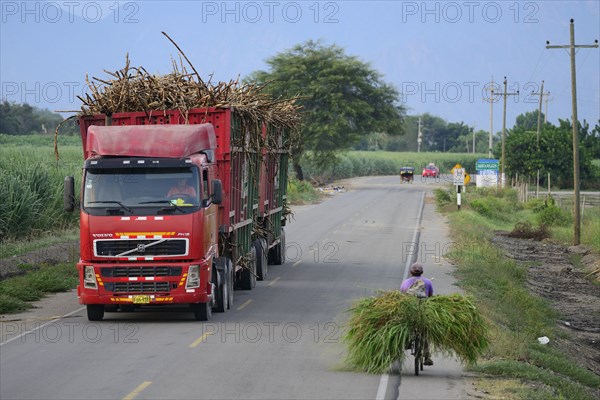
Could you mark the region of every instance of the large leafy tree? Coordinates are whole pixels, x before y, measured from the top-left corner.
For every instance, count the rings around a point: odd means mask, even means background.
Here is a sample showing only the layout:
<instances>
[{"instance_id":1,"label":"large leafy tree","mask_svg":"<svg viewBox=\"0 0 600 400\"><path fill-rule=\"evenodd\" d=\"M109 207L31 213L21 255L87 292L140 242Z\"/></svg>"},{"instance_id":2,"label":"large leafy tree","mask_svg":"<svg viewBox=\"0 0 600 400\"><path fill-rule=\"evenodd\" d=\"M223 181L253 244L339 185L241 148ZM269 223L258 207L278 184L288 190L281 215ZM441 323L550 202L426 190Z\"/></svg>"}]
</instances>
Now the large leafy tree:
<instances>
[{"instance_id":1,"label":"large leafy tree","mask_svg":"<svg viewBox=\"0 0 600 400\"><path fill-rule=\"evenodd\" d=\"M302 142L294 151L293 156L296 173L299 179L304 179L299 161L304 151L310 151L317 164L323 166L333 162L336 152L349 149L359 141L362 136L374 132L393 135L402 133L402 121L406 111L398 102L399 93L394 87L382 81L381 75L364 62L353 56L346 55L343 49L335 45L326 46L319 42L308 41L267 59L269 71L255 71L246 80L261 83L271 82L269 86L274 97L301 95L299 102L303 107Z\"/></svg>"},{"instance_id":2,"label":"large leafy tree","mask_svg":"<svg viewBox=\"0 0 600 400\"><path fill-rule=\"evenodd\" d=\"M531 112L527 112L524 114L520 114L516 119L516 127L522 128L526 130L532 130L537 132L538 116L538 110L535 110ZM541 115L542 127L544 124L544 115L542 112Z\"/></svg>"},{"instance_id":3,"label":"large leafy tree","mask_svg":"<svg viewBox=\"0 0 600 400\"><path fill-rule=\"evenodd\" d=\"M542 183L544 185L547 173L550 173L553 185L563 188L573 187L572 126L570 121L560 120L559 126L555 126L549 123L544 124L541 131L538 146L536 130L527 129L526 123L516 125L507 135L505 145L506 169L509 174L517 173L522 176L535 177L540 170ZM592 155L590 149L584 144L593 142L594 130L591 135L588 131L588 125L584 123L580 130L580 172L582 187L593 188L598 185L598 172L592 164Z\"/></svg>"}]
</instances>

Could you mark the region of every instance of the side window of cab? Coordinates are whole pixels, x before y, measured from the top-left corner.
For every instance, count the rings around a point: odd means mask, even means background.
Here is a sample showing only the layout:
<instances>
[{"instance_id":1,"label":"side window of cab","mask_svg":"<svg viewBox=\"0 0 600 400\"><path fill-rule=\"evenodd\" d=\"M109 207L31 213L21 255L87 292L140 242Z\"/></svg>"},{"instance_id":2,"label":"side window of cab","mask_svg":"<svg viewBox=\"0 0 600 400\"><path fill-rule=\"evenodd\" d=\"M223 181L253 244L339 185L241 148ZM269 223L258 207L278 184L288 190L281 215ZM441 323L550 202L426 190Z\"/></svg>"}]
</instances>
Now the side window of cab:
<instances>
[{"instance_id":1,"label":"side window of cab","mask_svg":"<svg viewBox=\"0 0 600 400\"><path fill-rule=\"evenodd\" d=\"M209 190L209 177L208 170L203 168L202 173L202 199L206 201L207 200L208 200L210 195Z\"/></svg>"}]
</instances>

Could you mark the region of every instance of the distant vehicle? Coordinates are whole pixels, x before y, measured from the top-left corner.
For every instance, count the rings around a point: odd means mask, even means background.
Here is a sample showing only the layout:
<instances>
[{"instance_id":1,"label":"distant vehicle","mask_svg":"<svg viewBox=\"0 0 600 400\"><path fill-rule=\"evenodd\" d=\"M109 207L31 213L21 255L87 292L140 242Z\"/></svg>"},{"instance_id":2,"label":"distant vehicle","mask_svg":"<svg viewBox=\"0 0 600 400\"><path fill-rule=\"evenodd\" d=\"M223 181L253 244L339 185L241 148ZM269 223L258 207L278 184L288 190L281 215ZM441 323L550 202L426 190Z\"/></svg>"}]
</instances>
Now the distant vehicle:
<instances>
[{"instance_id":1,"label":"distant vehicle","mask_svg":"<svg viewBox=\"0 0 600 400\"><path fill-rule=\"evenodd\" d=\"M401 184L406 182L407 183L413 183L414 169L416 168L412 167L401 167L400 170L400 175L401 179L400 180Z\"/></svg>"},{"instance_id":2,"label":"distant vehicle","mask_svg":"<svg viewBox=\"0 0 600 400\"><path fill-rule=\"evenodd\" d=\"M423 169L422 173L422 177L434 177L434 178L438 177L439 173L439 169L434 163L430 163L428 166Z\"/></svg>"}]
</instances>

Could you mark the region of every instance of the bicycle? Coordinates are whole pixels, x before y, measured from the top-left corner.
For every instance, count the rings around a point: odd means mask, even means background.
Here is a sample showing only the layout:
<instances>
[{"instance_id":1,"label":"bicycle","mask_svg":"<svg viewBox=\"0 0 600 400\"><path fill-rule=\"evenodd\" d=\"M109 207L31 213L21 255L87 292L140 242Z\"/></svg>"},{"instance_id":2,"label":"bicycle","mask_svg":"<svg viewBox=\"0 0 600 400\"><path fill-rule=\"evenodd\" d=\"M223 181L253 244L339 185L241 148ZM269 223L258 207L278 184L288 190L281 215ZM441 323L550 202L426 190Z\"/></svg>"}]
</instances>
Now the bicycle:
<instances>
[{"instance_id":1,"label":"bicycle","mask_svg":"<svg viewBox=\"0 0 600 400\"><path fill-rule=\"evenodd\" d=\"M416 332L413 332L413 336L410 343L410 354L414 357L414 361L415 375L418 376L420 371L423 371L424 359L423 343L422 340L421 335Z\"/></svg>"},{"instance_id":2,"label":"bicycle","mask_svg":"<svg viewBox=\"0 0 600 400\"><path fill-rule=\"evenodd\" d=\"M412 334L410 342L410 355L414 356L414 360L415 376L418 376L420 371L423 371L425 357L424 346L424 341L420 333L415 329ZM419 302L419 307L421 307L422 301L428 297L421 295L417 295Z\"/></svg>"}]
</instances>

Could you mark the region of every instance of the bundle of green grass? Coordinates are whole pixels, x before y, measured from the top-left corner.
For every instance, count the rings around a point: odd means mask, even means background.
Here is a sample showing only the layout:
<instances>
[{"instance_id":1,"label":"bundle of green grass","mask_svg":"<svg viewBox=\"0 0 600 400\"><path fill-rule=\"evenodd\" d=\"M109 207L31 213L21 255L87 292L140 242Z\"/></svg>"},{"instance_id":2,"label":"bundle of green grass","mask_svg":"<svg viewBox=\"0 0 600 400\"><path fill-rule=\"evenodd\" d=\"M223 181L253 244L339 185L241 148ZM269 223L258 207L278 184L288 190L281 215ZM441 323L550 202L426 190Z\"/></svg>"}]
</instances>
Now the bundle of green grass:
<instances>
[{"instance_id":1,"label":"bundle of green grass","mask_svg":"<svg viewBox=\"0 0 600 400\"><path fill-rule=\"evenodd\" d=\"M427 299L420 300L415 296L402 293L398 291L386 291L377 296L360 300L348 311L351 313L344 339L348 346L347 362L353 367L371 373L380 373L386 371L394 361L403 361L412 336L415 331L428 340L433 351L455 356L463 362L470 364L475 363L488 346L487 325L470 298L459 294L434 296Z\"/></svg>"}]
</instances>

